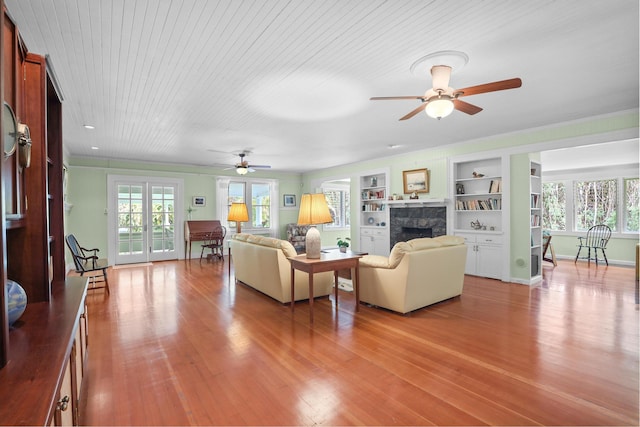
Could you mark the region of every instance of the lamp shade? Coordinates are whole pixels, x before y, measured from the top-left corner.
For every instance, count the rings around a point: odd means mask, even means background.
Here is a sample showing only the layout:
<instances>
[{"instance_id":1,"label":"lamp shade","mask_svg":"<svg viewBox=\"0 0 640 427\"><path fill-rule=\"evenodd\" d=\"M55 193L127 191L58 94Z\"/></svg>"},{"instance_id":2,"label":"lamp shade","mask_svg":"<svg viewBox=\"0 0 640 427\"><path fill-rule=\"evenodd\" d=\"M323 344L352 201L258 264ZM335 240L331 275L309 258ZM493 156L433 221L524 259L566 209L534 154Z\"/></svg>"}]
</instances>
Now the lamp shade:
<instances>
[{"instance_id":1,"label":"lamp shade","mask_svg":"<svg viewBox=\"0 0 640 427\"><path fill-rule=\"evenodd\" d=\"M306 258L317 259L321 258L321 237L319 232L313 225L334 222L329 209L324 193L318 193L314 194L302 194L298 222L299 225L312 225L308 230L306 234L305 243Z\"/></svg>"},{"instance_id":2,"label":"lamp shade","mask_svg":"<svg viewBox=\"0 0 640 427\"><path fill-rule=\"evenodd\" d=\"M317 193L313 194L302 194L298 219L297 223L300 225L311 225L329 223L334 222L329 209L324 193Z\"/></svg>"},{"instance_id":3,"label":"lamp shade","mask_svg":"<svg viewBox=\"0 0 640 427\"><path fill-rule=\"evenodd\" d=\"M228 216L227 220L236 222L237 233L241 233L241 222L245 222L249 220L247 208L245 203L239 202L234 202L230 207Z\"/></svg>"}]
</instances>

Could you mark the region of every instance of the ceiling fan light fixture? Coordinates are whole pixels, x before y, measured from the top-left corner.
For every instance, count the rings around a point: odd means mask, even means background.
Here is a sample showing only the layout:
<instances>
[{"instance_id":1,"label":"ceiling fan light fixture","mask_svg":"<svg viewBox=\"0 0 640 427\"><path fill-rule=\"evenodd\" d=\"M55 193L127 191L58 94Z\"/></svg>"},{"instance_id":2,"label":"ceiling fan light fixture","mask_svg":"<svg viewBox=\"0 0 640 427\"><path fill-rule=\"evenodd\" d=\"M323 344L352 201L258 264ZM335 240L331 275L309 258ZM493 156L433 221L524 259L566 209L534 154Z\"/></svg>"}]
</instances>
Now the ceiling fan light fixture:
<instances>
[{"instance_id":1,"label":"ceiling fan light fixture","mask_svg":"<svg viewBox=\"0 0 640 427\"><path fill-rule=\"evenodd\" d=\"M441 96L433 99L429 100L425 109L426 114L430 117L438 120L451 114L454 109L454 105L451 97L447 96Z\"/></svg>"},{"instance_id":2,"label":"ceiling fan light fixture","mask_svg":"<svg viewBox=\"0 0 640 427\"><path fill-rule=\"evenodd\" d=\"M242 166L238 166L236 169L237 174L242 175L246 175L248 172L248 168Z\"/></svg>"},{"instance_id":3,"label":"ceiling fan light fixture","mask_svg":"<svg viewBox=\"0 0 640 427\"><path fill-rule=\"evenodd\" d=\"M446 91L449 85L449 82L452 69L450 66L444 65L437 65L432 67L431 72L433 89L436 91Z\"/></svg>"}]
</instances>

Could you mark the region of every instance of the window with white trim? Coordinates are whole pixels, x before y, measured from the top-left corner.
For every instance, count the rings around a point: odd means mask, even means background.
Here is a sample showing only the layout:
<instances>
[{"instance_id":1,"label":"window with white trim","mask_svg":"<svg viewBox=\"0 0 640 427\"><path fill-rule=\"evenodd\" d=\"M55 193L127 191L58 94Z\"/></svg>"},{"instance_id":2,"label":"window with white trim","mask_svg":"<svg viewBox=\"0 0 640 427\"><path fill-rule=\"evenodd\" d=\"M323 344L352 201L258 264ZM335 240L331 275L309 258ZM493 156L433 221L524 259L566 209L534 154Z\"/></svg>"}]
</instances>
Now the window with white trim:
<instances>
[{"instance_id":1,"label":"window with white trim","mask_svg":"<svg viewBox=\"0 0 640 427\"><path fill-rule=\"evenodd\" d=\"M271 183L267 182L251 181L230 181L228 185L227 214L232 202L245 202L249 216L249 226L244 228L259 229L267 229L271 228L271 213L272 187ZM229 225L235 227L235 222L230 221Z\"/></svg>"},{"instance_id":2,"label":"window with white trim","mask_svg":"<svg viewBox=\"0 0 640 427\"><path fill-rule=\"evenodd\" d=\"M614 232L629 233L638 232L640 219L640 189L638 177L615 177L617 178L577 179L561 179L543 182L543 228L554 231L586 231L592 226L598 224L607 224Z\"/></svg>"},{"instance_id":3,"label":"window with white trim","mask_svg":"<svg viewBox=\"0 0 640 427\"><path fill-rule=\"evenodd\" d=\"M350 227L350 188L346 186L331 186L323 185L322 189L327 201L334 222L324 225L324 228L331 230L345 229Z\"/></svg>"},{"instance_id":4,"label":"window with white trim","mask_svg":"<svg viewBox=\"0 0 640 427\"><path fill-rule=\"evenodd\" d=\"M278 233L277 227L279 223L279 209L270 202L278 199L279 191L279 181L274 179L260 179L219 176L216 180L216 215L227 228L227 235L230 239L233 231L236 227L236 223L227 221L230 203L234 201L246 203L250 221L242 223L242 231L248 233L276 237ZM265 190L268 186L268 197L265 195Z\"/></svg>"}]
</instances>

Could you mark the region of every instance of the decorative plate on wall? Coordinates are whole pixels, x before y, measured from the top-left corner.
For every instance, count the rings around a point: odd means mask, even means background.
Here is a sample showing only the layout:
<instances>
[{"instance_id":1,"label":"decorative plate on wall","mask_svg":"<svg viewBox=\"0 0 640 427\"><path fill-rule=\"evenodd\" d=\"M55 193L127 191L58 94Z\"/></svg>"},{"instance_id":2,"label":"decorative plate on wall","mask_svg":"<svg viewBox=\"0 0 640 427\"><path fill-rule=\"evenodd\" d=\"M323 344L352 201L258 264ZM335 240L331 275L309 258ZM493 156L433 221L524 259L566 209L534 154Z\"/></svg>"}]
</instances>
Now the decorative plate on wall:
<instances>
[{"instance_id":1,"label":"decorative plate on wall","mask_svg":"<svg viewBox=\"0 0 640 427\"><path fill-rule=\"evenodd\" d=\"M375 220L373 217L369 217L368 219L368 223L370 224L374 224Z\"/></svg>"},{"instance_id":2,"label":"decorative plate on wall","mask_svg":"<svg viewBox=\"0 0 640 427\"><path fill-rule=\"evenodd\" d=\"M4 153L5 157L11 156L15 151L18 137L17 132L17 124L16 120L15 115L11 107L8 103L4 102L3 119L4 128L3 137L3 141Z\"/></svg>"}]
</instances>

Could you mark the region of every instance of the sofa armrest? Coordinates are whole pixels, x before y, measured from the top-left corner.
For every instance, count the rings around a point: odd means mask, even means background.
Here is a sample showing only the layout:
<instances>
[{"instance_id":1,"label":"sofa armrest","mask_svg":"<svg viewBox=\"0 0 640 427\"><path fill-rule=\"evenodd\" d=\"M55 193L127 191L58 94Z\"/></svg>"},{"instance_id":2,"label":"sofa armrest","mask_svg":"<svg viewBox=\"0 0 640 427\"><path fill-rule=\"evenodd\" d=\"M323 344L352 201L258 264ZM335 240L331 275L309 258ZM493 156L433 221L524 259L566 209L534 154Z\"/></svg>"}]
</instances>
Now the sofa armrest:
<instances>
[{"instance_id":1,"label":"sofa armrest","mask_svg":"<svg viewBox=\"0 0 640 427\"><path fill-rule=\"evenodd\" d=\"M392 268L389 263L389 259L387 257L376 255L365 255L360 259L359 264L360 267L379 268L391 269Z\"/></svg>"}]
</instances>

